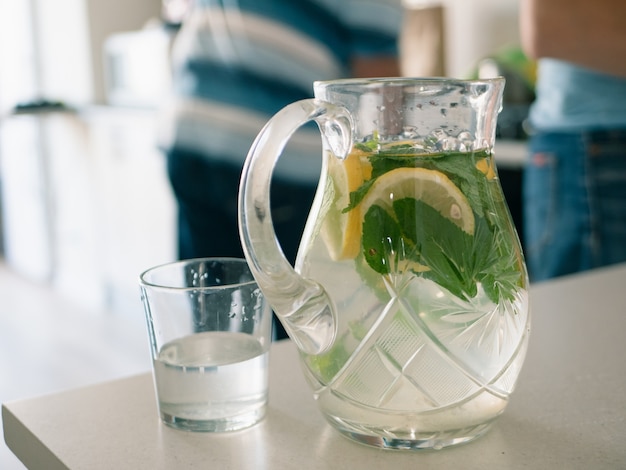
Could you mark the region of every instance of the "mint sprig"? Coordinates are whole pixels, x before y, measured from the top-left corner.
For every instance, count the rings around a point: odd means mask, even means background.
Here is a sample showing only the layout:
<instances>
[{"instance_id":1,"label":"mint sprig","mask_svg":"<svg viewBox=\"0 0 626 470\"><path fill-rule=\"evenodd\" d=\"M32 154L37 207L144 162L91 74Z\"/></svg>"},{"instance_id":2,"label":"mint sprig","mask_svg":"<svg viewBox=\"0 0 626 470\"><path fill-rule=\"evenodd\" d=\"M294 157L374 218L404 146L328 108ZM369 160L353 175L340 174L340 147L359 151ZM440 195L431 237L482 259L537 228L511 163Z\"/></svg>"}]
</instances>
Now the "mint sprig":
<instances>
[{"instance_id":1,"label":"mint sprig","mask_svg":"<svg viewBox=\"0 0 626 470\"><path fill-rule=\"evenodd\" d=\"M490 299L497 303L502 299L511 300L522 280L517 258L506 242L509 238L500 232L483 217L476 217L474 235L467 233L426 203L412 198L405 198L393 202L393 213L389 213L380 206L372 205L364 216L363 229L363 254L369 266L382 275L393 274L398 266L420 266L428 269L414 270L414 274L431 280L460 298L470 299L476 296L479 282Z\"/></svg>"},{"instance_id":2,"label":"mint sprig","mask_svg":"<svg viewBox=\"0 0 626 470\"><path fill-rule=\"evenodd\" d=\"M420 266L415 274L432 280L461 298L471 298L476 295L479 282L489 298L497 303L502 299L512 300L517 289L524 284L522 259L512 226L501 219L508 211L500 188L495 186L497 180L489 181L476 165L481 159L492 158L491 149L482 149L470 152L451 152L429 153L405 143L381 145L377 136L359 146L367 155L372 168L371 178L350 194L350 203L342 212L348 212L358 206L379 176L397 168L423 168L437 170L447 175L466 197L474 213L475 225L474 234L469 234L431 207L421 201L409 198L394 202L392 213L376 205L370 207L364 217L362 232L363 255L369 266L381 275L391 274L394 270Z\"/></svg>"}]
</instances>

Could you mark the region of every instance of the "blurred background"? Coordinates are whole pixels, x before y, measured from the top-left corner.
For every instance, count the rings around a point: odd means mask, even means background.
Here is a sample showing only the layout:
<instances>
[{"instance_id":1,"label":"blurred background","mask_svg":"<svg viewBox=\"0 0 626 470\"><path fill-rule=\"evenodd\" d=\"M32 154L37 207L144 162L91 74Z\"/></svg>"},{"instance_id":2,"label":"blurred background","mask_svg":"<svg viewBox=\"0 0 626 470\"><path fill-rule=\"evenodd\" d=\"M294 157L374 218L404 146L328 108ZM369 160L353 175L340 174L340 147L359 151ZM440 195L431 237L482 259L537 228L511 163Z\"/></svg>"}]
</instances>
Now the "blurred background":
<instances>
[{"instance_id":1,"label":"blurred background","mask_svg":"<svg viewBox=\"0 0 626 470\"><path fill-rule=\"evenodd\" d=\"M174 200L166 176L164 158L156 146L159 138L158 111L171 86L168 56L181 0L2 0L0 4L0 358L0 399L4 402L147 370L150 366L147 339L137 284L138 273L147 267L172 260L176 257ZM408 76L448 76L460 78L506 75L505 105L500 118L496 156L502 184L516 224L521 234L521 167L525 154L524 120L533 97L533 67L519 51L518 0L405 0L405 23L400 39L402 74ZM23 468L5 447L0 447L0 469Z\"/></svg>"},{"instance_id":2,"label":"blurred background","mask_svg":"<svg viewBox=\"0 0 626 470\"><path fill-rule=\"evenodd\" d=\"M0 3L0 153L1 253L7 265L30 279L45 282L91 307L116 307L136 297L135 276L143 267L174 259L173 201L163 170L163 159L156 147L158 136L157 111L169 89L168 51L175 29L170 27L178 1L146 0L28 0ZM444 75L461 78L503 74L507 77L505 108L501 114L499 134L502 138L496 153L501 173L516 165L525 150L514 142L524 137L522 125L530 97L523 76L514 69L519 58L517 16L518 0L443 0L436 2L405 0L406 20L400 43L403 75L413 76ZM508 173L501 175L507 184Z\"/></svg>"}]
</instances>

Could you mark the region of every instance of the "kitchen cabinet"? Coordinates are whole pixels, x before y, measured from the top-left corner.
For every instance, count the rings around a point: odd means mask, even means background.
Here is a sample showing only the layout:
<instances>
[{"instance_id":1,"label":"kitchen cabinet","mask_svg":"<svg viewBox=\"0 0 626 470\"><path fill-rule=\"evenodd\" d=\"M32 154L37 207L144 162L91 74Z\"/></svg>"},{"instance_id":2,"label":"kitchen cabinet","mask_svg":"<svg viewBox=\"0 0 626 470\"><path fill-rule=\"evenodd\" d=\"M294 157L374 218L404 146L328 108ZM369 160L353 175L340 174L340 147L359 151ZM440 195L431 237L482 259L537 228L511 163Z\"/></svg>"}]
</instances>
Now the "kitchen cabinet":
<instances>
[{"instance_id":1,"label":"kitchen cabinet","mask_svg":"<svg viewBox=\"0 0 626 470\"><path fill-rule=\"evenodd\" d=\"M157 116L154 110L107 107L94 107L78 111L38 112L8 116L0 121L0 201L2 209L3 255L8 265L25 276L51 285L65 295L91 308L98 309L127 310L138 305L137 275L144 268L175 259L175 208L165 169L165 159L157 147Z\"/></svg>"}]
</instances>

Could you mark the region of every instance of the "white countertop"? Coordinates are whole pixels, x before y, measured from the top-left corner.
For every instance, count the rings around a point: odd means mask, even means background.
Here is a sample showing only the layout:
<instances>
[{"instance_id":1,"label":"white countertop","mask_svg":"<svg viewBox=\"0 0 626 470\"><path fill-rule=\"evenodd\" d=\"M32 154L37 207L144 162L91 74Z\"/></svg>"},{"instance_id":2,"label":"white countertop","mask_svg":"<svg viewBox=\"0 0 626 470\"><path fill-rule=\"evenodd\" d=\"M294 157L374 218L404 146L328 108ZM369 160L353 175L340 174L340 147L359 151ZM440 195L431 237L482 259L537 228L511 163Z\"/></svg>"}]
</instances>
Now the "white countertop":
<instances>
[{"instance_id":1,"label":"white countertop","mask_svg":"<svg viewBox=\"0 0 626 470\"><path fill-rule=\"evenodd\" d=\"M626 289L626 264L534 285L531 289L533 324L527 360L509 406L487 435L467 445L430 452L387 451L363 446L346 439L325 422L314 401L300 370L296 351L290 342L275 343L271 349L270 403L267 417L255 427L234 433L218 434L190 433L172 429L159 422L150 373L36 398L6 403L2 408L5 441L29 469L173 469L202 468L271 470L290 469L458 469L611 469L626 468Z\"/></svg>"}]
</instances>

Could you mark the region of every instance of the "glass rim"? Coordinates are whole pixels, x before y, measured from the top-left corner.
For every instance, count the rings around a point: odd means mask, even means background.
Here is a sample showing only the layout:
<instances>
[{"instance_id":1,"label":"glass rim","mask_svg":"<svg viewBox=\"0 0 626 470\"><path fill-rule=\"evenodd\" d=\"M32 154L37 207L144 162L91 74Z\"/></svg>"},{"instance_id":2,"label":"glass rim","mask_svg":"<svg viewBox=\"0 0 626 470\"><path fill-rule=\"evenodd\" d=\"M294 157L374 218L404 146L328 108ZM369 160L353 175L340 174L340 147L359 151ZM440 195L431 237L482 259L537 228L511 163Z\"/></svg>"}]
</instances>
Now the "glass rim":
<instances>
[{"instance_id":1,"label":"glass rim","mask_svg":"<svg viewBox=\"0 0 626 470\"><path fill-rule=\"evenodd\" d=\"M167 262L153 266L145 270L139 274L139 281L140 287L148 287L152 289L179 291L218 290L231 289L256 284L256 281L252 275L252 272L245 258L231 257L199 257ZM248 281L229 283L207 286L176 286L166 285L149 281L146 277L151 273L166 268L174 268L178 266L195 263L200 263L202 262L219 262L225 264L227 263L240 265L244 264L252 279Z\"/></svg>"}]
</instances>

